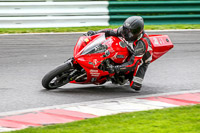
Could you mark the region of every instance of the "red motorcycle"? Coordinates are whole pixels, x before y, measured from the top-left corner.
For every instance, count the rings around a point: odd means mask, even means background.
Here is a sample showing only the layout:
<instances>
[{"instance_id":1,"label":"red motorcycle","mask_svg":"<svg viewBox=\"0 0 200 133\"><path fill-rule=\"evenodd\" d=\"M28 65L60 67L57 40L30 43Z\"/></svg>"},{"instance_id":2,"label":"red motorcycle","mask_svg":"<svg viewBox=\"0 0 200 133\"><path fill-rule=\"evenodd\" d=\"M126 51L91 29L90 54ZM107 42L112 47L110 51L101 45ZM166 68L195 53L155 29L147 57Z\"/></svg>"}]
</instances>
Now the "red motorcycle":
<instances>
[{"instance_id":1,"label":"red motorcycle","mask_svg":"<svg viewBox=\"0 0 200 133\"><path fill-rule=\"evenodd\" d=\"M55 89L64 85L68 83L85 84L97 84L95 85L103 84L108 81L112 81L113 83L123 85L130 78L129 75L123 74L111 74L106 70L108 65L115 65L124 63L129 57L128 45L123 38L111 36L106 38L104 33L100 33L92 36L81 36L78 40L74 48L74 57L71 58L45 75L42 80L42 86L48 90ZM153 53L152 62L154 61L174 47L170 39L167 35L149 35L150 40L152 45Z\"/></svg>"}]
</instances>

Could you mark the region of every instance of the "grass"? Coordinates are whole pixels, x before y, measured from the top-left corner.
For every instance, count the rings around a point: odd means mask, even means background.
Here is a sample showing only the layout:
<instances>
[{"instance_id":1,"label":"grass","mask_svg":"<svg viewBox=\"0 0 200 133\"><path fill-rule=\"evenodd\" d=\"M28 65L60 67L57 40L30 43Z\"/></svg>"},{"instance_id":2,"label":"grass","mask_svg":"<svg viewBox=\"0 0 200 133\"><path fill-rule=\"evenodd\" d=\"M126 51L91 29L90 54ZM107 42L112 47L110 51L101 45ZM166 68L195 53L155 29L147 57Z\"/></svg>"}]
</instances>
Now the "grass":
<instances>
[{"instance_id":1,"label":"grass","mask_svg":"<svg viewBox=\"0 0 200 133\"><path fill-rule=\"evenodd\" d=\"M97 118L90 119L64 124L60 124L48 126L33 128L29 128L22 130L12 132L15 133L200 133L200 105L195 105L193 106L185 106L173 108L169 108L160 110L153 110L136 112L128 113L123 113L115 115L105 116Z\"/></svg>"},{"instance_id":2,"label":"grass","mask_svg":"<svg viewBox=\"0 0 200 133\"><path fill-rule=\"evenodd\" d=\"M72 27L54 28L0 28L0 34L18 33L39 33L54 32L52 33L61 32L86 32L90 30L98 31L99 30L103 29L110 28L114 29L119 27L121 25L112 25L110 26L98 26L80 27ZM200 29L200 24L175 24L173 25L145 25L145 30L156 30L173 29Z\"/></svg>"}]
</instances>

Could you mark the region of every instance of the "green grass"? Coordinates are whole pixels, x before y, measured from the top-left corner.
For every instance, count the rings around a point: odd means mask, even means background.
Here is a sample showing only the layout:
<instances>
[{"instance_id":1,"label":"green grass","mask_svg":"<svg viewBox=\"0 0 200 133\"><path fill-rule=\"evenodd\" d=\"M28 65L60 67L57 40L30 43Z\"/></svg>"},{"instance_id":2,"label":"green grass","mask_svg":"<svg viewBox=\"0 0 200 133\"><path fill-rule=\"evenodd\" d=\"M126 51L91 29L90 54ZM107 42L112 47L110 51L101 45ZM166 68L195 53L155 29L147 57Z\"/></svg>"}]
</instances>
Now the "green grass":
<instances>
[{"instance_id":1,"label":"green grass","mask_svg":"<svg viewBox=\"0 0 200 133\"><path fill-rule=\"evenodd\" d=\"M61 124L41 127L33 128L29 128L22 130L12 132L15 133L200 133L200 105L195 105L193 106L185 106L173 108L169 108L160 110L156 110L144 111L128 113L123 113L115 115L105 116L97 118L89 119L65 124Z\"/></svg>"},{"instance_id":2,"label":"green grass","mask_svg":"<svg viewBox=\"0 0 200 133\"><path fill-rule=\"evenodd\" d=\"M114 29L119 27L121 25L113 25L111 26L99 26L81 27L74 27L56 28L0 28L0 34L15 33L43 33L50 32L48 33L54 32L52 33L61 32L86 32L90 30L98 31L99 30L107 28L111 28ZM173 29L200 29L200 24L175 24L173 25L145 25L145 30L156 30Z\"/></svg>"}]
</instances>

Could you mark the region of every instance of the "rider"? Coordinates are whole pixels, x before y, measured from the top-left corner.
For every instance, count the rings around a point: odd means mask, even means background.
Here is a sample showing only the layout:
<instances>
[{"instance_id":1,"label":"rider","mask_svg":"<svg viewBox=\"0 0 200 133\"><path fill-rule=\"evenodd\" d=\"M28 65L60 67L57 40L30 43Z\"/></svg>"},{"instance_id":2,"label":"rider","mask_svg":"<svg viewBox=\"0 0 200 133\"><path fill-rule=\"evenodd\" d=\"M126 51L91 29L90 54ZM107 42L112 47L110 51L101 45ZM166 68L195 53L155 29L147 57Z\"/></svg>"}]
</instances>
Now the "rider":
<instances>
[{"instance_id":1,"label":"rider","mask_svg":"<svg viewBox=\"0 0 200 133\"><path fill-rule=\"evenodd\" d=\"M117 30L108 29L97 31L88 31L87 34L89 36L99 33L105 33L105 37L114 36L121 37L125 39L128 44L127 48L128 48L130 55L130 59L126 62L120 65L110 66L108 68L108 72L111 73L118 73L122 72L124 73L128 73L132 75L130 79L130 87L138 91L140 90L142 86L142 82L144 78L145 73L149 64L152 59L152 48L150 40L148 36L144 31L144 22L142 17L138 16L134 16L127 18L124 23L122 27L121 25Z\"/></svg>"}]
</instances>

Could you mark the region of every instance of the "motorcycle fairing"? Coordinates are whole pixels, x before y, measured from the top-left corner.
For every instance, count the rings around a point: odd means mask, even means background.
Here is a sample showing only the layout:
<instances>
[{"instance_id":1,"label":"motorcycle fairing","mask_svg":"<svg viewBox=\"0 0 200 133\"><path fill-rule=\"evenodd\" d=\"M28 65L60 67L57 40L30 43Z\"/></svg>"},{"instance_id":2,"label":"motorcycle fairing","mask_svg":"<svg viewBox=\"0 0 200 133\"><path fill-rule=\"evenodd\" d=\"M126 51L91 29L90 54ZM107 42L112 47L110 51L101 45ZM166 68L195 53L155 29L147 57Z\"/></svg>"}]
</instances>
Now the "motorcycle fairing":
<instances>
[{"instance_id":1,"label":"motorcycle fairing","mask_svg":"<svg viewBox=\"0 0 200 133\"><path fill-rule=\"evenodd\" d=\"M109 74L107 71L103 71L98 69L99 66L104 60L109 58L110 59L114 61L115 63L120 64L124 62L129 55L127 48L120 45L121 40L119 38L115 37L111 37L105 38L105 35L103 34L97 34L99 35L92 36L88 39L83 37L80 38L76 45L74 49L74 58L83 69L85 69L85 70L87 74L87 81L85 81L85 83L88 82L90 82L89 83L93 81L93 83L96 82L101 83L106 80L106 76L110 75ZM86 39L88 40L88 44L86 45L85 46L86 40L85 42ZM93 39L94 40L90 40L89 39Z\"/></svg>"},{"instance_id":2,"label":"motorcycle fairing","mask_svg":"<svg viewBox=\"0 0 200 133\"><path fill-rule=\"evenodd\" d=\"M75 59L79 64L83 66L87 66L89 68L94 69L98 68L98 67L102 62L104 60L107 58L111 58L115 63L120 64L124 62L129 55L127 48L120 45L118 44L122 41L119 38L115 37L111 37L105 38L105 35L103 34L98 34L98 36L92 36L93 40L88 43L85 47L79 47L85 45L85 43L83 40L79 46L76 46L74 50L78 50L79 51L75 51L74 54ZM84 40L81 38L80 38L80 39Z\"/></svg>"},{"instance_id":3,"label":"motorcycle fairing","mask_svg":"<svg viewBox=\"0 0 200 133\"><path fill-rule=\"evenodd\" d=\"M157 59L163 55L167 52L174 47L168 35L149 35L149 36L152 46L153 51L152 60L151 62L155 61Z\"/></svg>"}]
</instances>

